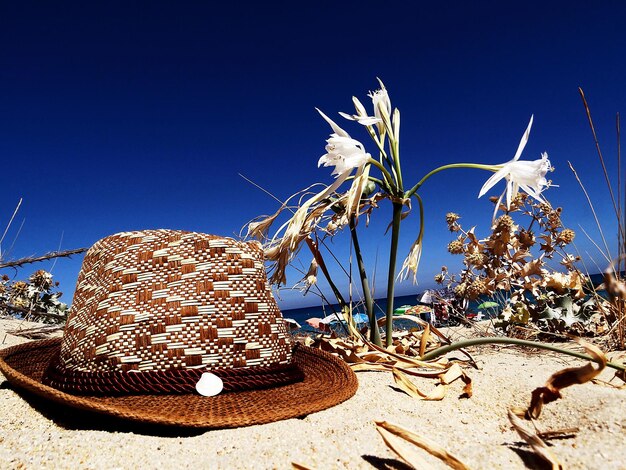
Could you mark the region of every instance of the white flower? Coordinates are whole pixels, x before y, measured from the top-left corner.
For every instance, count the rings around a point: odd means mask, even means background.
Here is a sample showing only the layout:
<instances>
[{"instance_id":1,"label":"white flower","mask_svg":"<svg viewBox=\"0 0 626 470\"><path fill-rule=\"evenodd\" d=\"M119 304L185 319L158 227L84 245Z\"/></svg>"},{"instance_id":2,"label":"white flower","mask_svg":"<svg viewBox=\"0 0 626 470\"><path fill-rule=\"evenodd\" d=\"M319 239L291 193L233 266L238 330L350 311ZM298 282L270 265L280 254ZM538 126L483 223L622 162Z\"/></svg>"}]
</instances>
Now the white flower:
<instances>
[{"instance_id":1,"label":"white flower","mask_svg":"<svg viewBox=\"0 0 626 470\"><path fill-rule=\"evenodd\" d=\"M363 168L371 157L369 153L365 152L363 145L358 141L351 138L347 132L342 129L323 113L318 108L318 111L322 116L331 126L334 131L330 136L325 147L327 153L320 157L318 162L318 166L334 166L335 168L332 173L336 177L343 175L348 175L354 168Z\"/></svg>"},{"instance_id":2,"label":"white flower","mask_svg":"<svg viewBox=\"0 0 626 470\"><path fill-rule=\"evenodd\" d=\"M363 104L355 97L352 98L355 106L356 114L352 115L341 112L339 114L346 119L356 121L365 126L378 125L380 133L384 130L384 121L389 122L392 114L392 109L390 99L387 91L382 81L379 78L381 88L373 92L367 94L371 98L374 110L374 116L369 116Z\"/></svg>"},{"instance_id":3,"label":"white flower","mask_svg":"<svg viewBox=\"0 0 626 470\"><path fill-rule=\"evenodd\" d=\"M335 168L331 174L337 176L342 174L351 172L352 169L364 166L370 158L370 155L364 151L362 144L354 139L338 136L334 134L327 140L326 151L328 152L321 157L318 162L318 166L334 166Z\"/></svg>"},{"instance_id":4,"label":"white flower","mask_svg":"<svg viewBox=\"0 0 626 470\"><path fill-rule=\"evenodd\" d=\"M383 114L390 118L391 114L391 104L389 96L387 91L381 81L381 89L369 93L368 95L372 100L374 108L375 117L381 120L383 119Z\"/></svg>"},{"instance_id":5,"label":"white flower","mask_svg":"<svg viewBox=\"0 0 626 470\"><path fill-rule=\"evenodd\" d=\"M356 114L352 115L346 113L340 112L338 113L344 118L349 120L356 121L360 124L365 126L369 126L383 122L381 118L373 116L368 116L365 108L361 102L356 97L352 97L355 106Z\"/></svg>"},{"instance_id":6,"label":"white flower","mask_svg":"<svg viewBox=\"0 0 626 470\"><path fill-rule=\"evenodd\" d=\"M542 158L534 161L519 161L522 152L528 140L533 121L533 116L531 116L530 122L521 140L514 158L508 162L503 164L493 166L497 170L485 183L481 189L478 197L482 196L498 182L502 179L506 179L507 185L505 190L506 194L507 208L510 208L511 202L518 192L520 188L534 198L543 202L541 193L549 184L545 177L546 173L552 169L547 153L542 153Z\"/></svg>"}]
</instances>

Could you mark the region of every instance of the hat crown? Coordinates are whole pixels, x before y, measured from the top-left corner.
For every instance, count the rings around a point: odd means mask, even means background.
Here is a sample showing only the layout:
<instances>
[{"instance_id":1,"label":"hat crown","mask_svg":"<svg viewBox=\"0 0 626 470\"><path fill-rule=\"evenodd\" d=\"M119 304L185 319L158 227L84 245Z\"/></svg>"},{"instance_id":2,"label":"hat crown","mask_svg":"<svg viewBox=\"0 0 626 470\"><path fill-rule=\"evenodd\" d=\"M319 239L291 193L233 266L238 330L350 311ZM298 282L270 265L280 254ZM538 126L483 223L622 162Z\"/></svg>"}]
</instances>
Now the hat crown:
<instances>
[{"instance_id":1,"label":"hat crown","mask_svg":"<svg viewBox=\"0 0 626 470\"><path fill-rule=\"evenodd\" d=\"M291 347L287 331L267 280L261 244L197 233L168 230L148 230L137 232L123 232L100 240L87 252L80 272L61 347L60 362L66 369L80 372L155 371L202 368L206 370L287 364L291 359Z\"/></svg>"}]
</instances>

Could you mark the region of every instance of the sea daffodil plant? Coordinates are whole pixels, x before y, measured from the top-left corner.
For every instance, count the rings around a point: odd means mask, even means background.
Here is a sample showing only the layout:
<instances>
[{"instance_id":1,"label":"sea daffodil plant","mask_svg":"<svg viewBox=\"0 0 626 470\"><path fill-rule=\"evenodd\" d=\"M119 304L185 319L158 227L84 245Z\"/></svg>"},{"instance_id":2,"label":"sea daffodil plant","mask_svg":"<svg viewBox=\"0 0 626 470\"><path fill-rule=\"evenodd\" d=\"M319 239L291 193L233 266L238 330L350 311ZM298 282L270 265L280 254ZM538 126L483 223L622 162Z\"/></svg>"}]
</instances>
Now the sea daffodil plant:
<instances>
[{"instance_id":1,"label":"sea daffodil plant","mask_svg":"<svg viewBox=\"0 0 626 470\"><path fill-rule=\"evenodd\" d=\"M366 151L364 145L353 138L328 116L318 109L319 113L333 131L327 140L326 153L319 158L318 166L333 166L335 181L299 204L288 221L281 226L271 238L265 235L280 212L288 207L286 203L274 215L252 222L248 227L248 235L263 238L266 257L272 264L270 281L278 285L286 283L285 269L305 239L311 247L311 235L318 231L333 235L347 225L351 230L370 327L370 339L380 345L380 338L365 270L358 243L357 230L358 218L364 214L370 215L382 199L388 199L392 206L391 236L387 284L386 344L391 345L394 290L396 281L406 279L412 274L415 282L422 249L424 226L423 202L417 192L424 182L439 171L455 168L471 168L491 171L495 174L488 179L478 197L483 195L501 179L507 180L507 203L521 189L541 201L541 191L549 185L544 176L551 168L547 155L533 162L519 160L530 133L532 117L513 159L507 163L498 165L470 163L458 163L441 166L429 172L416 184L407 190L403 180L400 153L400 111L392 107L390 97L383 83L379 79L380 89L369 94L374 112L369 115L365 106L354 96L355 114L339 113L345 119L356 122L364 127L374 143L377 153L376 159ZM395 273L401 222L410 212L412 199L418 202L420 221L419 230L399 273ZM342 193L340 187L349 181L351 186ZM337 289L326 276L336 294ZM375 170L379 175L372 175L370 170Z\"/></svg>"}]
</instances>

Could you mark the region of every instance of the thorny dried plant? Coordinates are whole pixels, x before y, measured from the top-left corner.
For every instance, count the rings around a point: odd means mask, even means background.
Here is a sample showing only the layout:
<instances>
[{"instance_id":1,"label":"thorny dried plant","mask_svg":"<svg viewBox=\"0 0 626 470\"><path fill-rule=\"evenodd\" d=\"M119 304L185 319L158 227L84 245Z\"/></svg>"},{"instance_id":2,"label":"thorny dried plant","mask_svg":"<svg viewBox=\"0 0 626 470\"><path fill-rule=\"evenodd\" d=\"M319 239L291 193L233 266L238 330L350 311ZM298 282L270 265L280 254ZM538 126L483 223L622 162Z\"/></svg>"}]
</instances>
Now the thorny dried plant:
<instances>
[{"instance_id":1,"label":"thorny dried plant","mask_svg":"<svg viewBox=\"0 0 626 470\"><path fill-rule=\"evenodd\" d=\"M0 316L9 316L22 319L52 324L60 324L66 322L68 306L59 300L62 295L57 289L59 283L54 281L51 273L44 270L37 270L25 281L20 280L16 281L11 279L7 274L0 274ZM8 260L4 259L11 250L4 250L2 245L21 206L22 200L21 198L15 208L4 231L0 237L0 270L5 271L11 269L16 271L25 265L61 257L66 257L84 252L86 248L49 252L44 255ZM15 244L16 234L11 247Z\"/></svg>"},{"instance_id":2,"label":"thorny dried plant","mask_svg":"<svg viewBox=\"0 0 626 470\"><path fill-rule=\"evenodd\" d=\"M0 316L10 316L31 321L37 321L45 323L64 323L67 317L68 306L59 300L62 293L55 290L60 283L53 281L52 273L42 270L38 270L33 273L27 281L13 281L5 274L0 277Z\"/></svg>"},{"instance_id":3,"label":"thorny dried plant","mask_svg":"<svg viewBox=\"0 0 626 470\"><path fill-rule=\"evenodd\" d=\"M481 239L475 234L475 226L468 230L462 227L459 214L450 213L445 217L449 230L457 236L448 244L448 251L454 255L462 256L464 268L458 276L444 269L435 279L439 283L454 286L455 294L459 299L474 300L478 298L495 298L503 307L496 324L512 336L519 332L518 326L531 327L543 332L582 335L601 336L608 332L615 320L610 314L609 302L597 294L588 276L577 267L578 257L567 252L575 237L575 231L562 225L562 208L553 208L548 202L538 202L523 194L518 194L508 208L502 205L497 208L504 213L493 221L490 235ZM561 265L558 270L552 266L557 262Z\"/></svg>"}]
</instances>

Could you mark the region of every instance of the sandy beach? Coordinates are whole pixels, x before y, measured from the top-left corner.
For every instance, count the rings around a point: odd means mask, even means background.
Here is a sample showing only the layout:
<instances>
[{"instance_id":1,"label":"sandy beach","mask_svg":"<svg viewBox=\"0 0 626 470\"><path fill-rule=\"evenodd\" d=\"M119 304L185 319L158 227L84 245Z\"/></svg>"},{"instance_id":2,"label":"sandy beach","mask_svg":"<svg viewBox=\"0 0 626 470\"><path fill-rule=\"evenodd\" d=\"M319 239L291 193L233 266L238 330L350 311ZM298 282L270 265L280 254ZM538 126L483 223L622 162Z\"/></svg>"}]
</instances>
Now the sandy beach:
<instances>
[{"instance_id":1,"label":"sandy beach","mask_svg":"<svg viewBox=\"0 0 626 470\"><path fill-rule=\"evenodd\" d=\"M93 415L85 415L59 408L30 397L26 400L0 375L0 468L291 468L293 462L311 468L369 469L374 468L409 468L388 449L375 429L374 421L384 420L407 428L438 443L461 459L471 468L546 468L513 430L507 419L507 409L514 406L523 407L528 404L531 391L544 383L554 371L584 362L551 354L522 351L518 349L485 347L471 352L482 369L467 369L475 384L472 398L459 398L463 385L459 380L452 385L443 401L431 402L417 400L396 389L391 373L380 372L358 372L359 390L353 398L333 408L298 419L292 419L259 426L203 432L136 426ZM626 392L606 385L589 383L565 389L561 400L545 406L538 424L543 431L578 427L574 437L551 441L552 450L567 469L625 469L624 444L626 433ZM0 323L0 348L28 340L8 332L34 325L4 318ZM423 453L434 468L449 468ZM427 389L432 385L427 379L415 379L417 384ZM606 369L600 379L609 380L614 374Z\"/></svg>"}]
</instances>

